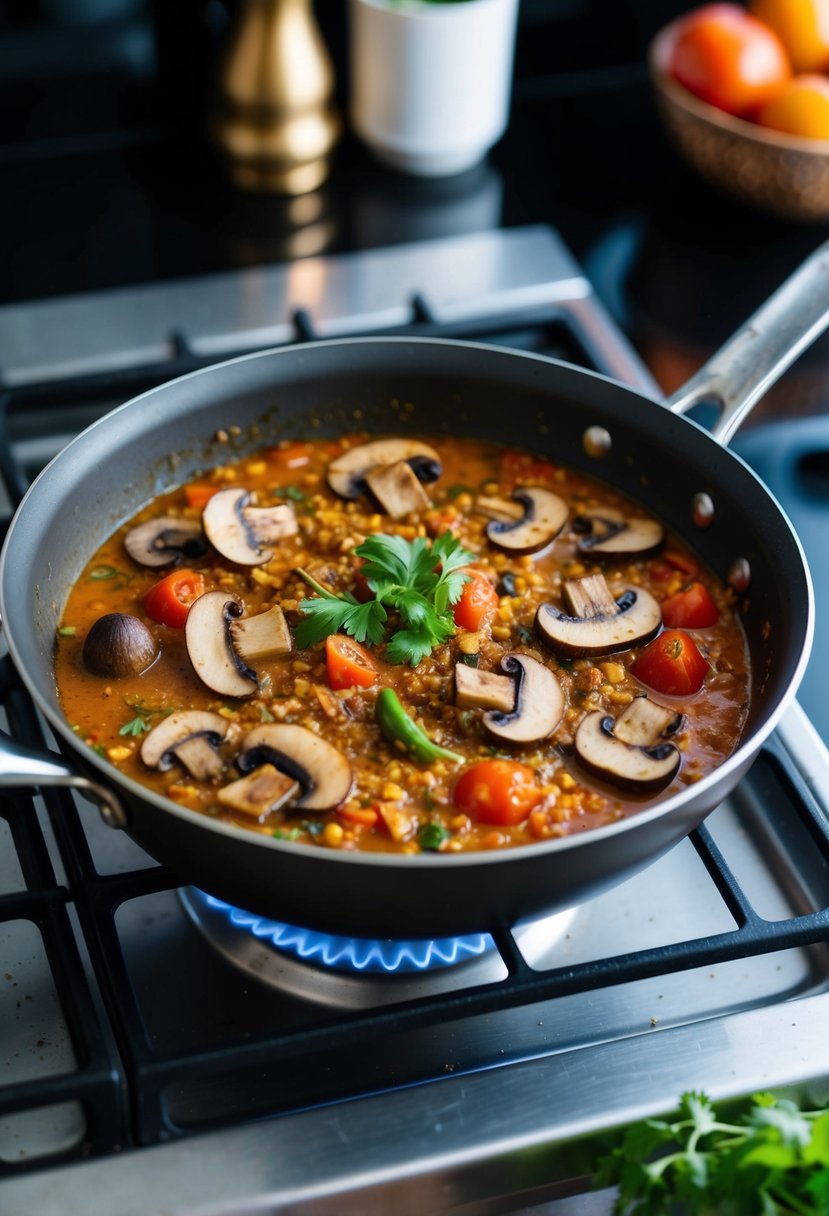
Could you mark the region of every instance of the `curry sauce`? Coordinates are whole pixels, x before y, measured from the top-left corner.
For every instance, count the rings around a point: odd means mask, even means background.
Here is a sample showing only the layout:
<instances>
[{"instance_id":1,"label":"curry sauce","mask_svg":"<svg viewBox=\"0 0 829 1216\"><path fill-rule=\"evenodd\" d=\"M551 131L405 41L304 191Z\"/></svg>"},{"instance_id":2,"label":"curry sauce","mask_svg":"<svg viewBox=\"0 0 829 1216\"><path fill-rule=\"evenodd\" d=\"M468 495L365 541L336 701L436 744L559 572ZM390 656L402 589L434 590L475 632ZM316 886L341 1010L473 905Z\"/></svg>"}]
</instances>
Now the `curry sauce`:
<instances>
[{"instance_id":1,"label":"curry sauce","mask_svg":"<svg viewBox=\"0 0 829 1216\"><path fill-rule=\"evenodd\" d=\"M704 777L735 749L745 721L751 689L747 649L730 591L648 513L600 483L528 453L470 439L425 437L366 473L359 460L371 437L351 434L333 442L286 442L218 468L150 503L97 550L69 595L56 641L56 676L63 712L79 736L123 773L183 807L260 832L327 848L411 852L502 848L582 832L630 815ZM150 654L132 671L112 665L113 642L89 643L93 625L111 615L142 636ZM198 543L141 555L135 538L142 525L158 522ZM419 569L419 591L370 575L373 552ZM160 728L189 714L211 715L195 721L203 769ZM212 520L223 502L232 508L227 527ZM285 758L295 740L312 760ZM224 663L219 692L207 667ZM262 642L267 626L281 629L281 641ZM231 524L247 550L226 540ZM416 455L419 442L440 460ZM195 639L197 617L210 637ZM208 649L204 668L194 646Z\"/></svg>"}]
</instances>

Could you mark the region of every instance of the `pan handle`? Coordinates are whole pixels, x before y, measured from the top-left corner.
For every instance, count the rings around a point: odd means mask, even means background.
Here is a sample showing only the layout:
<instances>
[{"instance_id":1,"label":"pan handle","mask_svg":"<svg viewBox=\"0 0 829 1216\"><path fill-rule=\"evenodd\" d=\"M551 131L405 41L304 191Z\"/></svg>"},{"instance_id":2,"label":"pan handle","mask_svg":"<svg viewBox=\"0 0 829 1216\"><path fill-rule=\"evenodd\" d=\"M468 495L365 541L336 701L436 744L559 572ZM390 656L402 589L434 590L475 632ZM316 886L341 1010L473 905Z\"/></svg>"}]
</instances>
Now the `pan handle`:
<instances>
[{"instance_id":1,"label":"pan handle","mask_svg":"<svg viewBox=\"0 0 829 1216\"><path fill-rule=\"evenodd\" d=\"M687 383L664 402L673 413L684 414L695 405L712 402L721 405L721 414L710 432L724 447L755 404L789 366L829 325L829 244L828 240L816 250L703 366Z\"/></svg>"},{"instance_id":2,"label":"pan handle","mask_svg":"<svg viewBox=\"0 0 829 1216\"><path fill-rule=\"evenodd\" d=\"M19 743L6 733L0 730L0 790L40 786L61 786L75 789L98 805L101 816L107 825L116 828L125 828L128 824L128 818L125 810L117 796L104 786L83 776L66 763L56 754L48 751L35 749Z\"/></svg>"}]
</instances>

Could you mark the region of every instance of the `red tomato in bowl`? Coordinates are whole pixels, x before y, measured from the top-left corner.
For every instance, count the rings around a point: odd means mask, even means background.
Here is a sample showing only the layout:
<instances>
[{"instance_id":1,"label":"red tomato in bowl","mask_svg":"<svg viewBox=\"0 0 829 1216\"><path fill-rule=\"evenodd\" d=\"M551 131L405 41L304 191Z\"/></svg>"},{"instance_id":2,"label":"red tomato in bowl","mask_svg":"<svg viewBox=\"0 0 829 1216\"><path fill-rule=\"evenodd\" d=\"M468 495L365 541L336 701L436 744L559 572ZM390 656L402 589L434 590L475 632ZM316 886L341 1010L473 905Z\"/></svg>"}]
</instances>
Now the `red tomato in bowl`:
<instances>
[{"instance_id":1,"label":"red tomato in bowl","mask_svg":"<svg viewBox=\"0 0 829 1216\"><path fill-rule=\"evenodd\" d=\"M493 614L498 607L499 597L492 583L482 572L473 569L468 571L469 579L464 585L461 596L453 610L454 620L458 627L474 632L480 629L485 620Z\"/></svg>"},{"instance_id":2,"label":"red tomato in bowl","mask_svg":"<svg viewBox=\"0 0 829 1216\"><path fill-rule=\"evenodd\" d=\"M733 3L714 3L702 7L679 21L670 56L669 69L672 76L694 95L728 113L745 116L755 110L777 92L791 76L791 65L783 43L773 30Z\"/></svg>"},{"instance_id":3,"label":"red tomato in bowl","mask_svg":"<svg viewBox=\"0 0 829 1216\"><path fill-rule=\"evenodd\" d=\"M204 578L200 573L187 569L181 569L168 575L148 590L144 597L144 606L148 616L156 622L174 628L184 628L191 604L205 592Z\"/></svg>"},{"instance_id":4,"label":"red tomato in bowl","mask_svg":"<svg viewBox=\"0 0 829 1216\"><path fill-rule=\"evenodd\" d=\"M689 696L699 691L710 668L692 639L687 633L679 629L668 629L645 647L630 669L635 678L663 695L678 696Z\"/></svg>"}]
</instances>

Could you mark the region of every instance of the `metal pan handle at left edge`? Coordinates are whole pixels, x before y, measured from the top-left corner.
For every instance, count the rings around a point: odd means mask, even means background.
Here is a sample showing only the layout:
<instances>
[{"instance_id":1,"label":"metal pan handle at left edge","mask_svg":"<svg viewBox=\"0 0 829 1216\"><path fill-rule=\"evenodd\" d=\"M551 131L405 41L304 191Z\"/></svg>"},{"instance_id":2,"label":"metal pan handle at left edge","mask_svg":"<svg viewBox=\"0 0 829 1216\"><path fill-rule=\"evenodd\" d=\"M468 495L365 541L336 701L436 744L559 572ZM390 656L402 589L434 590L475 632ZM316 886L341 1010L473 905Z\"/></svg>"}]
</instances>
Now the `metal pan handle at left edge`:
<instances>
[{"instance_id":1,"label":"metal pan handle at left edge","mask_svg":"<svg viewBox=\"0 0 829 1216\"><path fill-rule=\"evenodd\" d=\"M0 732L0 790L32 787L59 786L74 789L98 805L102 819L110 827L122 829L128 825L128 818L125 810L117 796L106 787L81 775L54 753L29 747L18 742L4 732Z\"/></svg>"}]
</instances>

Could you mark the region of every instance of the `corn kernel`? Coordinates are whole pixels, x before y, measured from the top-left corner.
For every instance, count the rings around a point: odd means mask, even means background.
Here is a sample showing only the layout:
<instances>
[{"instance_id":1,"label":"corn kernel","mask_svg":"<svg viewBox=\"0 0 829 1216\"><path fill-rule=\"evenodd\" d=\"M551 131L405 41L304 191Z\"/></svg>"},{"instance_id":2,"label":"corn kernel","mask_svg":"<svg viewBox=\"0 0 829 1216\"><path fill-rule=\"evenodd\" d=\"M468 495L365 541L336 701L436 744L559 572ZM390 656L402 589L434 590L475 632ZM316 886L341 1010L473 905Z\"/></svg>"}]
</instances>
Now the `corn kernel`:
<instances>
[{"instance_id":1,"label":"corn kernel","mask_svg":"<svg viewBox=\"0 0 829 1216\"><path fill-rule=\"evenodd\" d=\"M508 641L511 635L511 631L509 627L505 625L497 625L492 627L492 636L495 640L502 641Z\"/></svg>"},{"instance_id":2,"label":"corn kernel","mask_svg":"<svg viewBox=\"0 0 829 1216\"><path fill-rule=\"evenodd\" d=\"M132 749L128 746L124 745L119 745L107 749L107 758L114 763L119 763L129 758L132 753Z\"/></svg>"},{"instance_id":3,"label":"corn kernel","mask_svg":"<svg viewBox=\"0 0 829 1216\"><path fill-rule=\"evenodd\" d=\"M556 782L561 790L569 791L575 788L576 783L572 775L567 772L562 772L556 775Z\"/></svg>"},{"instance_id":4,"label":"corn kernel","mask_svg":"<svg viewBox=\"0 0 829 1216\"><path fill-rule=\"evenodd\" d=\"M303 674L312 671L312 665L305 661L301 660L295 660L292 665L292 668L294 672Z\"/></svg>"},{"instance_id":5,"label":"corn kernel","mask_svg":"<svg viewBox=\"0 0 829 1216\"><path fill-rule=\"evenodd\" d=\"M614 685L624 681L626 674L626 670L623 664L616 662L606 662L599 665L609 684Z\"/></svg>"},{"instance_id":6,"label":"corn kernel","mask_svg":"<svg viewBox=\"0 0 829 1216\"><path fill-rule=\"evenodd\" d=\"M336 848L342 845L344 837L344 830L341 825L332 822L325 825L322 834L323 841L327 846Z\"/></svg>"},{"instance_id":7,"label":"corn kernel","mask_svg":"<svg viewBox=\"0 0 829 1216\"><path fill-rule=\"evenodd\" d=\"M615 689L609 694L608 700L614 705L625 706L630 704L634 698L634 694L632 692Z\"/></svg>"},{"instance_id":8,"label":"corn kernel","mask_svg":"<svg viewBox=\"0 0 829 1216\"><path fill-rule=\"evenodd\" d=\"M308 696L311 688L311 684L309 680L302 677L297 677L294 682L294 694L299 697L304 698Z\"/></svg>"},{"instance_id":9,"label":"corn kernel","mask_svg":"<svg viewBox=\"0 0 829 1216\"><path fill-rule=\"evenodd\" d=\"M253 477L258 477L263 475L267 470L267 466L264 460L254 460L256 461L251 461L246 464L246 472Z\"/></svg>"},{"instance_id":10,"label":"corn kernel","mask_svg":"<svg viewBox=\"0 0 829 1216\"><path fill-rule=\"evenodd\" d=\"M407 798L407 792L398 784L391 781L384 782L381 792L381 796L384 801L405 801Z\"/></svg>"}]
</instances>

